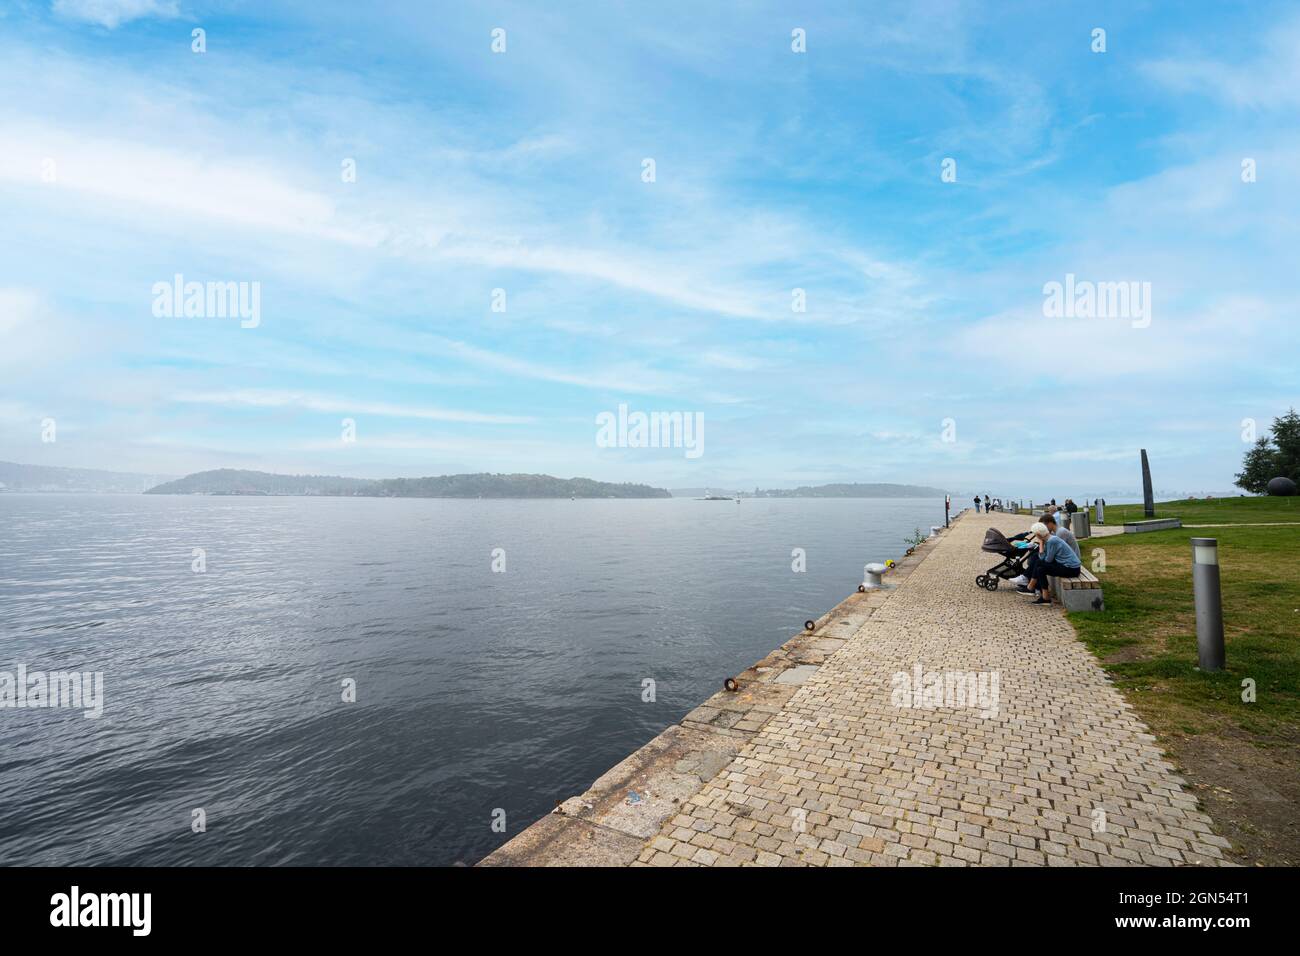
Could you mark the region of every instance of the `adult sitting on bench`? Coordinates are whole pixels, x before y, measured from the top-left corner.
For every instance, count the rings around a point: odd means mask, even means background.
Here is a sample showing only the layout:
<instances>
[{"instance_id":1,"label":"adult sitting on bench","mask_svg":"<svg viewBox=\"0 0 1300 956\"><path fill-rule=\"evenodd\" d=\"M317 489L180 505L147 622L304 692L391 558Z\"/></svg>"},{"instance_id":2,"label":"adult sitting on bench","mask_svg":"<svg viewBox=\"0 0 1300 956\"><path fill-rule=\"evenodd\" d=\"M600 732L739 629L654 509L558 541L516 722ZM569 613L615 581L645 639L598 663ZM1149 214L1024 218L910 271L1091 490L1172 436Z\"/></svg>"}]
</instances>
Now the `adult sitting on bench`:
<instances>
[{"instance_id":1,"label":"adult sitting on bench","mask_svg":"<svg viewBox=\"0 0 1300 956\"><path fill-rule=\"evenodd\" d=\"M1077 557L1081 558L1081 549L1071 528L1072 518L1068 513L1062 516L1062 524L1058 526L1056 519L1053 515L1045 515L1040 520L1047 526L1049 533L1060 538L1066 542Z\"/></svg>"},{"instance_id":2,"label":"adult sitting on bench","mask_svg":"<svg viewBox=\"0 0 1300 956\"><path fill-rule=\"evenodd\" d=\"M1011 582L1019 593L1032 594L1036 591L1029 586L1035 576L1035 568L1039 558L1037 540L1026 541L1023 547L1033 549L1027 559L1025 572ZM1075 536L1068 527L1059 527L1054 514L1047 512L1039 519L1051 535L1059 537L1067 543L1076 556L1081 558L1081 552ZM1030 533L1026 532L1008 540L1015 542L1020 539L1030 537ZM1067 523L1069 518L1065 516Z\"/></svg>"},{"instance_id":3,"label":"adult sitting on bench","mask_svg":"<svg viewBox=\"0 0 1300 956\"><path fill-rule=\"evenodd\" d=\"M1079 576L1081 569L1080 559L1063 539L1050 533L1046 524L1037 521L1030 529L1031 539L1038 542L1038 555L1032 566L1031 582L1038 595L1030 604L1041 605L1051 605L1048 582L1048 576L1071 578Z\"/></svg>"}]
</instances>

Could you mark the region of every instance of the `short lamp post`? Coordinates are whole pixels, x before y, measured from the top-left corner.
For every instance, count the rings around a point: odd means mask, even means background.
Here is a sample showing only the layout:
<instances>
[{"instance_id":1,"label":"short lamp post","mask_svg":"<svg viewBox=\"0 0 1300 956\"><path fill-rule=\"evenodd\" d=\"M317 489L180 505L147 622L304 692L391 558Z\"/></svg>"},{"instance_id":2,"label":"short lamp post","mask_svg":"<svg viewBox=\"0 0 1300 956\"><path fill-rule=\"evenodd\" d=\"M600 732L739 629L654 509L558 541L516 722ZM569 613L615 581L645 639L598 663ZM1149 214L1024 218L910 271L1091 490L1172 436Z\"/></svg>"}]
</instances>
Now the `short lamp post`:
<instances>
[{"instance_id":1,"label":"short lamp post","mask_svg":"<svg viewBox=\"0 0 1300 956\"><path fill-rule=\"evenodd\" d=\"M1225 664L1225 649L1217 539L1192 537L1191 542L1193 553L1193 582L1199 665L1204 671L1218 671L1223 669Z\"/></svg>"}]
</instances>

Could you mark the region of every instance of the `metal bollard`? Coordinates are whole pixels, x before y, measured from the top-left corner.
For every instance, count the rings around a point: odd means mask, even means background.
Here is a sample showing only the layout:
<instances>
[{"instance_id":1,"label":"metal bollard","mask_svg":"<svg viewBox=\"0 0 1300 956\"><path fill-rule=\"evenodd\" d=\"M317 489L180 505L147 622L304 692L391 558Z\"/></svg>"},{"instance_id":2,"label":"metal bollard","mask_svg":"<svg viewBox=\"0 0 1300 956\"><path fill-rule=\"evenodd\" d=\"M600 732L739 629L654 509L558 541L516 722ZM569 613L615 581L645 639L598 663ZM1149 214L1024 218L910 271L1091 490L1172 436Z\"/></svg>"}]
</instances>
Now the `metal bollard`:
<instances>
[{"instance_id":1,"label":"metal bollard","mask_svg":"<svg viewBox=\"0 0 1300 956\"><path fill-rule=\"evenodd\" d=\"M1222 613L1220 579L1217 546L1217 539L1193 537L1191 541L1193 552L1193 582L1199 665L1202 670L1218 671L1223 669L1226 659Z\"/></svg>"},{"instance_id":2,"label":"metal bollard","mask_svg":"<svg viewBox=\"0 0 1300 956\"><path fill-rule=\"evenodd\" d=\"M1105 504L1103 499L1098 498L1095 502L1096 514L1096 520L1099 525L1105 525L1104 510Z\"/></svg>"},{"instance_id":3,"label":"metal bollard","mask_svg":"<svg viewBox=\"0 0 1300 956\"><path fill-rule=\"evenodd\" d=\"M879 589L884 587L882 576L886 569L885 565L877 563L869 563L864 566L864 576L863 587L868 590L873 589Z\"/></svg>"}]
</instances>

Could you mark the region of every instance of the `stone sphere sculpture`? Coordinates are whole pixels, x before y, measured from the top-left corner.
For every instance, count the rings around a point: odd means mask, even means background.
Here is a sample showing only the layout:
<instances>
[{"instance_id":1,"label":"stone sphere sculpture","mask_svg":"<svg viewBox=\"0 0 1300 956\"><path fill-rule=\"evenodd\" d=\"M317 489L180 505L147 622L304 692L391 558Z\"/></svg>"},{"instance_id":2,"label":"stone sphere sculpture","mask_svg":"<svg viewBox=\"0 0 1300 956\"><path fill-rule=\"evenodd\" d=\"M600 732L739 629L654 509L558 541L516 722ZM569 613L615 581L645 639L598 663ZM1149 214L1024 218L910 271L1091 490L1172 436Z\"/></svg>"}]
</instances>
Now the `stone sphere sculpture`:
<instances>
[{"instance_id":1,"label":"stone sphere sculpture","mask_svg":"<svg viewBox=\"0 0 1300 956\"><path fill-rule=\"evenodd\" d=\"M1288 477L1280 476L1272 479L1268 482L1267 491L1270 496L1293 496L1297 494L1297 486L1295 481Z\"/></svg>"}]
</instances>

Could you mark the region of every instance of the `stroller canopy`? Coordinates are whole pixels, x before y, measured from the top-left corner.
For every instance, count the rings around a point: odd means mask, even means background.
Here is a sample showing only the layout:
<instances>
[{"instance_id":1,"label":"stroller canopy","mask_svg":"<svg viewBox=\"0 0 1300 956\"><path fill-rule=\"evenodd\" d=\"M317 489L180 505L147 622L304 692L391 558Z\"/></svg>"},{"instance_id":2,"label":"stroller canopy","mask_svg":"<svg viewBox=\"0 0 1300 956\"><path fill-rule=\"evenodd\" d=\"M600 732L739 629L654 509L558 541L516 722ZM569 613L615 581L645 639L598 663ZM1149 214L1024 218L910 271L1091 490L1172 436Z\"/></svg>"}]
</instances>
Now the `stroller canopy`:
<instances>
[{"instance_id":1,"label":"stroller canopy","mask_svg":"<svg viewBox=\"0 0 1300 956\"><path fill-rule=\"evenodd\" d=\"M1016 550L1004 534L996 528L988 528L981 549L986 552L1002 554L1014 553Z\"/></svg>"}]
</instances>

